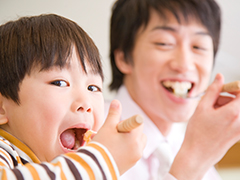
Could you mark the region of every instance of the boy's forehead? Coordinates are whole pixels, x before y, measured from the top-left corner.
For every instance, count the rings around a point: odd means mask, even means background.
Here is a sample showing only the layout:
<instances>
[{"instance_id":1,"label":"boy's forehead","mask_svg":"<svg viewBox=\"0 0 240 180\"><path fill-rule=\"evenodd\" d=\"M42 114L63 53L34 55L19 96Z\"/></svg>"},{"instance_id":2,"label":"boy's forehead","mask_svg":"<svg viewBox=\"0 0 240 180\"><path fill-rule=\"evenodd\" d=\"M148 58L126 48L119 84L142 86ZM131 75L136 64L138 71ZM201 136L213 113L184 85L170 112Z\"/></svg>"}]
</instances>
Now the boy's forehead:
<instances>
[{"instance_id":1,"label":"boy's forehead","mask_svg":"<svg viewBox=\"0 0 240 180\"><path fill-rule=\"evenodd\" d=\"M91 67L89 62L86 60L84 64L85 65L85 69L82 65L80 60L75 58L71 58L62 66L57 65L59 64L55 64L51 66L50 66L47 68L42 67L41 65L35 66L34 65L29 74L30 76L34 75L33 76L39 73L45 73L43 72L52 73L59 73L68 71L69 72L80 72L88 76L99 76L99 78L101 78L100 74L94 70L95 69Z\"/></svg>"},{"instance_id":2,"label":"boy's forehead","mask_svg":"<svg viewBox=\"0 0 240 180\"><path fill-rule=\"evenodd\" d=\"M28 73L29 75L34 73L54 70L55 71L68 70L70 71L74 69L78 69L79 72L79 70L85 74L101 76L102 77L101 73L101 69L100 64L98 67L98 63L97 60L92 57L85 56L84 54L80 55L81 52L77 51L76 47L74 45L68 55L63 58L62 58L57 55L54 56L54 58L46 59L42 60L40 59L35 60L30 69ZM94 59L89 59L89 58L93 58Z\"/></svg>"}]
</instances>

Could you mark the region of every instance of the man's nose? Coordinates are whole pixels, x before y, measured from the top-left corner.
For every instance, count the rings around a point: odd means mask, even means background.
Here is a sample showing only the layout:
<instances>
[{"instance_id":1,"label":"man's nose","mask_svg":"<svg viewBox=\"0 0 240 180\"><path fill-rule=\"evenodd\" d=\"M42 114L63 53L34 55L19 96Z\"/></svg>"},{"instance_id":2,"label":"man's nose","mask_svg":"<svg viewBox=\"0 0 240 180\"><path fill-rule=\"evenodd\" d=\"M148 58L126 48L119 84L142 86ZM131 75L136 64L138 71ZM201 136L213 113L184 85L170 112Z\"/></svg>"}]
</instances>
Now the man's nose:
<instances>
[{"instance_id":1,"label":"man's nose","mask_svg":"<svg viewBox=\"0 0 240 180\"><path fill-rule=\"evenodd\" d=\"M192 52L190 47L183 46L179 46L175 51L174 56L171 61L170 64L171 69L172 69L180 73L182 73L196 69L195 68L195 60Z\"/></svg>"}]
</instances>

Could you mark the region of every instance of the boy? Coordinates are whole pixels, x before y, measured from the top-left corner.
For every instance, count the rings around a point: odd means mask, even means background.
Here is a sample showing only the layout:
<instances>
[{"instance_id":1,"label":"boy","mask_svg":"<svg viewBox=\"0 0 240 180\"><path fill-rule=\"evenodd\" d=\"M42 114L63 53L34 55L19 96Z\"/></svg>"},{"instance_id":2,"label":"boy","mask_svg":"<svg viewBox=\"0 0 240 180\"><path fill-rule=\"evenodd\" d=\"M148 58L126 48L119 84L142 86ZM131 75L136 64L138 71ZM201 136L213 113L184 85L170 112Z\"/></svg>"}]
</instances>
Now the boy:
<instances>
[{"instance_id":1,"label":"boy","mask_svg":"<svg viewBox=\"0 0 240 180\"><path fill-rule=\"evenodd\" d=\"M220 9L214 0L117 0L113 6L112 12L110 32L110 54L113 80L110 85L110 90L117 90L117 94L116 98L121 102L123 109L121 117L123 119L135 114L141 114L144 118L144 132L147 136L148 140L142 159L119 179L126 180L136 179L140 180L153 179L162 179L169 171L172 161L180 148L184 137L184 132L175 127L176 122L181 122L188 121L194 112L199 101L197 98L184 98L185 96L189 97L193 97L205 91L208 85L215 58L218 48L220 32L221 17ZM219 128L214 131L215 126L210 126L213 121L224 117L230 121L226 115L226 107L218 110L219 114L214 111L218 111L212 108L215 103L216 94L198 106L206 106L206 109L211 110L214 118L204 123L204 118L198 119L199 122L194 121L195 126L190 126L188 135L182 149L186 150L186 144L191 136L201 140L204 139L205 135L209 135L208 140L195 143L188 146L189 154L195 154L197 160L190 163L199 163L199 170L202 163L207 163L207 158L212 158L205 168L218 161L212 161L215 154L210 153L206 159L201 156L205 154L198 154L201 149L203 153L211 152L218 152L231 146L227 143L216 148L207 146L218 142L210 138L215 133L229 131L228 126ZM212 180L220 178L213 166L202 178ZM185 175L194 173L187 168L188 160L194 160L194 158L189 159L187 153L181 166L186 167ZM196 133L199 129L203 130L198 133L199 137L195 136L190 133ZM218 136L218 141L223 141L226 137ZM200 128L196 125L198 123L209 129ZM223 78L218 76L221 82Z\"/></svg>"},{"instance_id":2,"label":"boy","mask_svg":"<svg viewBox=\"0 0 240 180\"><path fill-rule=\"evenodd\" d=\"M130 133L118 133L116 127L121 109L120 103L113 101L105 124L96 136L94 141L81 148L85 143L83 139L84 133L91 129L97 131L103 123L103 103L102 86L103 74L98 50L90 37L75 23L58 15L51 14L29 17L23 17L16 21L6 23L0 27L0 153L0 179L98 179L116 179L140 158L146 140L141 131L141 127L135 129ZM128 155L129 150L134 151L134 155ZM126 142L129 146L121 146Z\"/></svg>"}]
</instances>

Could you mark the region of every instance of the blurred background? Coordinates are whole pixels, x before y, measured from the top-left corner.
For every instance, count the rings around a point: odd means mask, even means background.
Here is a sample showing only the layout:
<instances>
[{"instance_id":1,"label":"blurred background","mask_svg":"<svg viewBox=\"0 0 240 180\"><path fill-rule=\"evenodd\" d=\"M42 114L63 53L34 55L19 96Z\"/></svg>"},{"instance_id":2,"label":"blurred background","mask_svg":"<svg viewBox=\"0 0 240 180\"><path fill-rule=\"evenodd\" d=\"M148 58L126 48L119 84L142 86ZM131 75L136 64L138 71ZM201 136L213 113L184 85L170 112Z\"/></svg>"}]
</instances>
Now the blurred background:
<instances>
[{"instance_id":1,"label":"blurred background","mask_svg":"<svg viewBox=\"0 0 240 180\"><path fill-rule=\"evenodd\" d=\"M22 16L31 15L38 15L44 13L55 13L70 19L78 23L93 39L99 49L103 63L103 68L105 76L104 88L103 91L105 99L110 99L115 95L109 92L108 87L111 80L111 75L109 59L109 23L111 10L114 0L38 0L0 0L0 25L10 20L14 20ZM240 41L240 19L239 21L240 13L240 0L216 0L222 9L222 29L220 47L216 58L216 62L212 78L219 72L223 74L225 78L225 82L228 82L236 80L240 80L240 49L239 45ZM240 180L240 143L237 143L216 166L220 174L223 178L223 180Z\"/></svg>"}]
</instances>

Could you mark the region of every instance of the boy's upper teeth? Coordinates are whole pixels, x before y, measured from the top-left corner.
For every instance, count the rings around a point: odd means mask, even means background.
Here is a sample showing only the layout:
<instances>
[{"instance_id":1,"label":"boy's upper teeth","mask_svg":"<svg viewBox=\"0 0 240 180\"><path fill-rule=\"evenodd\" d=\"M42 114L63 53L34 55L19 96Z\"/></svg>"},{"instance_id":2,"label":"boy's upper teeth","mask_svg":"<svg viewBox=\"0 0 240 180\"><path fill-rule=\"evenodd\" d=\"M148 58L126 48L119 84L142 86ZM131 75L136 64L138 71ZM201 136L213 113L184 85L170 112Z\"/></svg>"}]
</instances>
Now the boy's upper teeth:
<instances>
[{"instance_id":1,"label":"boy's upper teeth","mask_svg":"<svg viewBox=\"0 0 240 180\"><path fill-rule=\"evenodd\" d=\"M167 80L168 81L163 81L163 85L168 88L172 88L173 89L173 93L178 96L181 97L185 97L187 94L189 89L191 89L192 85L192 83L187 81L183 81L181 82L177 81L173 81Z\"/></svg>"}]
</instances>

